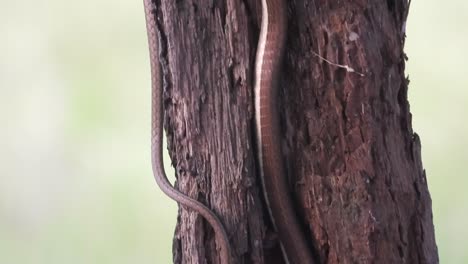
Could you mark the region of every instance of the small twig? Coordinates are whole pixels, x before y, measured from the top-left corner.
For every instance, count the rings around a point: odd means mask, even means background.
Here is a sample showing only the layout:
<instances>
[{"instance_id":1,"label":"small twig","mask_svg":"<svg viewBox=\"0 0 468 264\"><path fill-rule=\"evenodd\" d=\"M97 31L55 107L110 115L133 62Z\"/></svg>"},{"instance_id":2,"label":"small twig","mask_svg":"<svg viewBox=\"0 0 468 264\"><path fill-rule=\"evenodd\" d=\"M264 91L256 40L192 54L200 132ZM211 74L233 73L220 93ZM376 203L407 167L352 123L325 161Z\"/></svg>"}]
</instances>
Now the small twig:
<instances>
[{"instance_id":1,"label":"small twig","mask_svg":"<svg viewBox=\"0 0 468 264\"><path fill-rule=\"evenodd\" d=\"M317 53L313 51L312 52L313 54L329 64L337 67L346 69L346 71L351 73L355 73L363 77L364 76L365 76L364 74L356 71L354 69L347 65L338 64L330 61L327 59L321 56Z\"/></svg>"}]
</instances>

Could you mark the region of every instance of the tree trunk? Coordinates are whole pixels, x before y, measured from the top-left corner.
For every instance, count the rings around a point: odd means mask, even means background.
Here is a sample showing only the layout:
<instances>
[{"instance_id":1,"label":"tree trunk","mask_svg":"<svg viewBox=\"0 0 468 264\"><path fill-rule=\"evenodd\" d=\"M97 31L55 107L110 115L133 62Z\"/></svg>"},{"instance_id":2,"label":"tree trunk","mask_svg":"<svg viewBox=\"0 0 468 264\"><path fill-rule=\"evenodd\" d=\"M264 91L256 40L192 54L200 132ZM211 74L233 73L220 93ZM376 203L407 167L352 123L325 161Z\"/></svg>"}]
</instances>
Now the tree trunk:
<instances>
[{"instance_id":1,"label":"tree trunk","mask_svg":"<svg viewBox=\"0 0 468 264\"><path fill-rule=\"evenodd\" d=\"M439 263L432 221L431 201L421 160L419 138L412 130L405 75L404 32L408 3L404 0L385 1L289 0L288 5L288 36L280 84L282 143L291 190L296 203L296 208L311 246L320 263ZM165 123L169 149L177 174L177 188L207 205L221 218L227 230L237 263L283 263L265 206L256 163L253 87L255 53L259 34L261 7L259 0L155 0L158 10L161 50L160 59L164 75ZM220 263L212 229L200 215L181 207L174 242L174 263Z\"/></svg>"}]
</instances>

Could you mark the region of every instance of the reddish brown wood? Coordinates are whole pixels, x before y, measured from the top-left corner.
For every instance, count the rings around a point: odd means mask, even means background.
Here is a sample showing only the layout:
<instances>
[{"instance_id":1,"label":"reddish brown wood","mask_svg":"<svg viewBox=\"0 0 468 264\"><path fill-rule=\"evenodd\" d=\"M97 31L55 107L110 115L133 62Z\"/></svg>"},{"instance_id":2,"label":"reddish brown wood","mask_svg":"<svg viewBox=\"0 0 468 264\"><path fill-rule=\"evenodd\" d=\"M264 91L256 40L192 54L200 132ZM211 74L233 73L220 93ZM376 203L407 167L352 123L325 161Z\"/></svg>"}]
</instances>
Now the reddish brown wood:
<instances>
[{"instance_id":1,"label":"reddish brown wood","mask_svg":"<svg viewBox=\"0 0 468 264\"><path fill-rule=\"evenodd\" d=\"M438 263L438 258L433 229L431 203L421 159L419 137L412 131L405 75L404 32L406 6L405 1L348 1L315 1L315 5L303 4L309 1L296 1L291 6L293 17L290 22L292 31L289 35L289 50L283 85L285 114L284 124L290 171L299 203L323 263ZM335 63L348 66L365 75L348 72L321 59L316 53Z\"/></svg>"},{"instance_id":2,"label":"reddish brown wood","mask_svg":"<svg viewBox=\"0 0 468 264\"><path fill-rule=\"evenodd\" d=\"M290 0L289 5L289 27L286 54L281 80L281 119L285 157L298 211L313 249L320 258L320 263L439 263L432 219L431 201L421 160L419 139L412 129L407 93L407 81L405 77L404 24L407 5L404 0L386 1ZM161 56L165 82L166 125L170 153L177 172L177 187L213 208L226 225L238 263L282 263L274 236L267 230L271 229L264 206L256 170L253 107L253 79L255 52L259 29L259 2L252 0L185 0L159 1L162 51ZM214 235L205 221L194 213L181 210L174 240L175 263L217 263ZM351 72L330 63L346 65L365 76Z\"/></svg>"}]
</instances>

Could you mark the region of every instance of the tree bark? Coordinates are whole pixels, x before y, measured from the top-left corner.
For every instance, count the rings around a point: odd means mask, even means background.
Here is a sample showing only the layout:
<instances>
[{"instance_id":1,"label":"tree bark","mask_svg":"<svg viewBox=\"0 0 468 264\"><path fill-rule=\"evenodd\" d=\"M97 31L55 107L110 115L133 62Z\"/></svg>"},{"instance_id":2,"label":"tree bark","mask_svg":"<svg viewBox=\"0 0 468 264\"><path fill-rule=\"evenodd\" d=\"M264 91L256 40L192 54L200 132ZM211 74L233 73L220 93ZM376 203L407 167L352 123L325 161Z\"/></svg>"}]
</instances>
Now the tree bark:
<instances>
[{"instance_id":1,"label":"tree bark","mask_svg":"<svg viewBox=\"0 0 468 264\"><path fill-rule=\"evenodd\" d=\"M405 76L404 32L408 3L403 0L386 1L292 0L288 2L288 37L280 87L282 143L292 194L311 247L322 263L439 263L432 220L431 200L421 159L419 138L412 129L407 93L408 82ZM164 74L165 122L169 150L177 175L177 188L209 206L222 220L228 232L237 263L282 263L266 209L256 166L253 85L255 53L259 34L261 7L260 0L155 0L158 10L161 49L160 60ZM181 207L173 245L175 263L219 263L213 231L200 215Z\"/></svg>"}]
</instances>

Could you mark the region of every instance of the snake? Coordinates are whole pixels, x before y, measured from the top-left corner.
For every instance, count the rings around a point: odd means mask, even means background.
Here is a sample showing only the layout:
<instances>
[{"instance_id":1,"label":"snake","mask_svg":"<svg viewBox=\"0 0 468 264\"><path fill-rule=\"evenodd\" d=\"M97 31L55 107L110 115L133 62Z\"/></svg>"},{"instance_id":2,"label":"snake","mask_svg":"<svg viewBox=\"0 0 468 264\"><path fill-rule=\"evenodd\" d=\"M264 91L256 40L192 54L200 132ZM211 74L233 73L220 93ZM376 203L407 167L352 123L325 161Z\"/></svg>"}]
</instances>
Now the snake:
<instances>
[{"instance_id":1,"label":"snake","mask_svg":"<svg viewBox=\"0 0 468 264\"><path fill-rule=\"evenodd\" d=\"M257 152L259 163L261 180L268 210L279 239L285 262L296 264L314 264L313 259L295 213L285 174L284 161L281 156L278 109L277 104L278 77L286 39L286 5L285 0L262 0L262 14L260 34L255 61L255 76L254 80L256 137L258 147ZM174 188L168 179L163 165L163 123L164 119L163 106L163 86L161 66L159 60L159 48L157 22L157 6L150 0L144 0L144 6L150 58L152 102L151 110L151 160L153 173L156 183L163 193L173 200L201 215L213 228L220 251L220 263L227 264L234 263L228 235L219 217L207 206Z\"/></svg>"},{"instance_id":2,"label":"snake","mask_svg":"<svg viewBox=\"0 0 468 264\"><path fill-rule=\"evenodd\" d=\"M262 0L262 11L261 28L256 57L255 72L255 86L254 84L257 151L262 185L268 211L274 227L278 235L285 262L296 264L311 264L315 263L300 223L294 209L292 197L289 190L285 169L285 164L281 149L280 121L278 108L279 104L278 100L279 78L281 70L281 64L284 54L287 30L287 8L285 0Z\"/></svg>"},{"instance_id":3,"label":"snake","mask_svg":"<svg viewBox=\"0 0 468 264\"><path fill-rule=\"evenodd\" d=\"M166 175L163 162L163 118L163 89L161 66L159 62L159 46L157 34L157 29L156 18L157 20L156 5L150 0L144 0L144 5L146 21L150 59L152 95L151 132L151 146L152 168L155 180L162 192L175 201L193 210L203 216L208 222L214 230L217 242L220 244L220 255L221 263L231 263L230 245L228 236L226 230L218 216L210 209L206 206L176 189L172 186Z\"/></svg>"}]
</instances>

